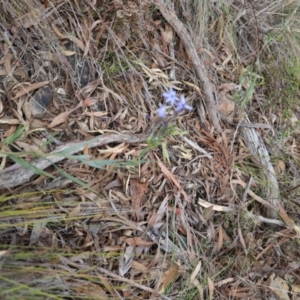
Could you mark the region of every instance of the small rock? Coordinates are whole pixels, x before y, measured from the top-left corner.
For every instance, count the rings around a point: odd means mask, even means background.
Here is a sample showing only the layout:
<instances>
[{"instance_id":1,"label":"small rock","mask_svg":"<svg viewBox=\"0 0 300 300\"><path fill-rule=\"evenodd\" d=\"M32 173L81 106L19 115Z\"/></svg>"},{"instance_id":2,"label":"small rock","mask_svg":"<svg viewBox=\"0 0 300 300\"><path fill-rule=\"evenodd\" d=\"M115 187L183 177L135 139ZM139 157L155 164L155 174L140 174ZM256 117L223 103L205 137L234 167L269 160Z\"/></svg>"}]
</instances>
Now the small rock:
<instances>
[{"instance_id":1,"label":"small rock","mask_svg":"<svg viewBox=\"0 0 300 300\"><path fill-rule=\"evenodd\" d=\"M29 99L28 104L32 115L36 115L45 113L51 102L53 98L53 93L52 89L48 86L45 86L41 88Z\"/></svg>"}]
</instances>

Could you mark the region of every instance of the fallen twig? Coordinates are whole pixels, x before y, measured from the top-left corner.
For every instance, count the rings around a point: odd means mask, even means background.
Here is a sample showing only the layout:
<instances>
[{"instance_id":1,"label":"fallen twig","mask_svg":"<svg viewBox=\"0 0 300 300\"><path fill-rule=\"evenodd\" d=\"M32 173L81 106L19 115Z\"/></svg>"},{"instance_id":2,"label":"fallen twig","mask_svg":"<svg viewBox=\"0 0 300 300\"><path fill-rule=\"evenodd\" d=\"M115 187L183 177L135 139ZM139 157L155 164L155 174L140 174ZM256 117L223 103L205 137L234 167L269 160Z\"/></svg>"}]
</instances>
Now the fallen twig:
<instances>
[{"instance_id":1,"label":"fallen twig","mask_svg":"<svg viewBox=\"0 0 300 300\"><path fill-rule=\"evenodd\" d=\"M266 218L260 215L255 215L252 213L246 210L242 211L247 213L246 214L258 223L262 222L270 224L273 224L285 227L286 225L285 223L280 220L276 219L272 219ZM238 208L222 206L220 205L216 205L199 198L198 199L198 204L205 208L212 207L212 210L222 212L229 212L234 210L234 209L238 210ZM252 196L255 195L254 193L250 191Z\"/></svg>"},{"instance_id":2,"label":"fallen twig","mask_svg":"<svg viewBox=\"0 0 300 300\"><path fill-rule=\"evenodd\" d=\"M278 210L281 202L279 188L278 183L274 169L272 163L271 163L269 154L262 139L258 133L256 129L246 125L252 125L248 117L246 117L241 128L241 132L246 145L252 155L252 159L258 167L261 167L265 177L267 194L266 196L267 200L275 209L271 210L267 210L267 215L274 218L278 216Z\"/></svg>"}]
</instances>

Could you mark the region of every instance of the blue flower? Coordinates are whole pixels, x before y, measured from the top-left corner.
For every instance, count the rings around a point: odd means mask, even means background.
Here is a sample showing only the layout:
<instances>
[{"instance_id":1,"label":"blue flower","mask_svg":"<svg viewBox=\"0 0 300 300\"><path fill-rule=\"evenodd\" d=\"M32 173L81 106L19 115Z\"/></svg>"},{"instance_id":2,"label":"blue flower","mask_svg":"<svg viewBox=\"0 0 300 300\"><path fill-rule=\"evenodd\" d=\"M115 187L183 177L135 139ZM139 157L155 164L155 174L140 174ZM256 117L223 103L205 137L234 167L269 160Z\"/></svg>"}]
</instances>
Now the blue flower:
<instances>
[{"instance_id":1,"label":"blue flower","mask_svg":"<svg viewBox=\"0 0 300 300\"><path fill-rule=\"evenodd\" d=\"M177 96L176 91L174 91L172 87L171 89L170 87L169 92L165 92L162 94L165 99L166 103L171 104L169 105L174 106L177 100L178 102L179 98Z\"/></svg>"},{"instance_id":2,"label":"blue flower","mask_svg":"<svg viewBox=\"0 0 300 300\"><path fill-rule=\"evenodd\" d=\"M160 106L157 111L157 112L159 116L160 117L164 119L165 117L166 119L166 106L164 105L162 106Z\"/></svg>"},{"instance_id":3,"label":"blue flower","mask_svg":"<svg viewBox=\"0 0 300 300\"><path fill-rule=\"evenodd\" d=\"M180 99L176 104L175 112L177 113L181 112L186 109L188 110L192 110L193 109L190 105L186 104L185 96L183 95L181 95Z\"/></svg>"}]
</instances>

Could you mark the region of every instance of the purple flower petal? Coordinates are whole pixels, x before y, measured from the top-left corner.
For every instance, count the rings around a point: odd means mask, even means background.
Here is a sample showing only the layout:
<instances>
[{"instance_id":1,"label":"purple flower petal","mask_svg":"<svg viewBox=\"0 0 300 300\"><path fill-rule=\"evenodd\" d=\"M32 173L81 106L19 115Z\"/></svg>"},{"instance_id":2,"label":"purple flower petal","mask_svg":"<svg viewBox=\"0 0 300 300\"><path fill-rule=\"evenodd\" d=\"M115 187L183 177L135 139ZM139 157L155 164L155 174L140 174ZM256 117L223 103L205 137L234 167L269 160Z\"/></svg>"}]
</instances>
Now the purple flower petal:
<instances>
[{"instance_id":1,"label":"purple flower petal","mask_svg":"<svg viewBox=\"0 0 300 300\"><path fill-rule=\"evenodd\" d=\"M172 87L171 89L170 87L169 92L165 92L162 94L165 99L166 103L168 103L172 106L174 106L177 100L178 102L179 98L177 96L176 91L174 91Z\"/></svg>"},{"instance_id":2,"label":"purple flower petal","mask_svg":"<svg viewBox=\"0 0 300 300\"><path fill-rule=\"evenodd\" d=\"M192 107L186 104L185 96L183 95L181 95L180 100L177 102L175 112L178 113L184 110L185 109L190 110L194 109Z\"/></svg>"},{"instance_id":3,"label":"purple flower petal","mask_svg":"<svg viewBox=\"0 0 300 300\"><path fill-rule=\"evenodd\" d=\"M164 118L166 118L166 106L162 105L164 106L160 106L157 111L157 112L159 116L159 117Z\"/></svg>"}]
</instances>

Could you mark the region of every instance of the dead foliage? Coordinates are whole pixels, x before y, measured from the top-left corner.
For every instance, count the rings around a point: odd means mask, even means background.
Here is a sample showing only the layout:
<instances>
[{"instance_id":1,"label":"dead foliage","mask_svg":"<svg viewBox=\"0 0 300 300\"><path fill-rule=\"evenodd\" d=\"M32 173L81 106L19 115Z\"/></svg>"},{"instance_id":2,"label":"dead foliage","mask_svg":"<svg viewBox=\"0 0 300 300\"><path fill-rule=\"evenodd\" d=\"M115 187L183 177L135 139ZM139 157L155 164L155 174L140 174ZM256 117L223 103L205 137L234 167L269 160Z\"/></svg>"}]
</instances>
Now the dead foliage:
<instances>
[{"instance_id":1,"label":"dead foliage","mask_svg":"<svg viewBox=\"0 0 300 300\"><path fill-rule=\"evenodd\" d=\"M281 22L296 18L299 8L294 1L195 1L128 1L124 0L104 1L27 0L29 1L1 1L0 70L0 135L1 140L0 211L0 296L4 299L298 299L300 290L298 213L299 161L298 106L292 106L295 112L287 122L282 119L280 107L268 105L268 97L278 85L284 95L288 81L271 76L280 63L273 58L283 45L281 40L268 41L271 32L279 32ZM161 94L170 87L185 95L194 111L171 119L176 135L164 130L155 115L161 101ZM286 127L293 131L282 144L273 141ZM254 148L249 131L259 142ZM106 141L97 144L95 139L100 136ZM289 32L298 33L290 22ZM26 180L18 181L21 176L21 168ZM165 132L163 141L156 135ZM9 171L11 181L4 181ZM47 161L44 167L38 163Z\"/></svg>"}]
</instances>

